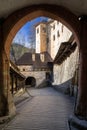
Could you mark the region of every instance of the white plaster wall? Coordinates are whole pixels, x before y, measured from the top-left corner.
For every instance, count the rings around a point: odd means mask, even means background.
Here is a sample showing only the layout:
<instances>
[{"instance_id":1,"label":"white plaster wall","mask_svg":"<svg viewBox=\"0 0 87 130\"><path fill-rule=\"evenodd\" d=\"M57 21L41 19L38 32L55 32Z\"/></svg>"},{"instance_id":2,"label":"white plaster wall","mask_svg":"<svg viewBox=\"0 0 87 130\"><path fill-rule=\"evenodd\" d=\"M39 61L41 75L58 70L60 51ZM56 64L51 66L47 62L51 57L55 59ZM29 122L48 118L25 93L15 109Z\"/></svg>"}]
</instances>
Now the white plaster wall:
<instances>
[{"instance_id":1,"label":"white plaster wall","mask_svg":"<svg viewBox=\"0 0 87 130\"><path fill-rule=\"evenodd\" d=\"M39 24L36 28L36 53L40 53L40 41L41 43L40 34L40 26ZM37 33L37 29L39 29L39 33Z\"/></svg>"},{"instance_id":2,"label":"white plaster wall","mask_svg":"<svg viewBox=\"0 0 87 130\"><path fill-rule=\"evenodd\" d=\"M55 20L50 24L51 28L51 34L50 32L51 36L50 34L50 39L51 53L50 54L53 59L54 59L57 53L61 43L63 42L67 42L69 39L72 33L68 28L61 23ZM55 35L55 40L53 40L53 36ZM55 24L55 29L53 29L53 27ZM59 31L59 35L58 37L58 33Z\"/></svg>"}]
</instances>

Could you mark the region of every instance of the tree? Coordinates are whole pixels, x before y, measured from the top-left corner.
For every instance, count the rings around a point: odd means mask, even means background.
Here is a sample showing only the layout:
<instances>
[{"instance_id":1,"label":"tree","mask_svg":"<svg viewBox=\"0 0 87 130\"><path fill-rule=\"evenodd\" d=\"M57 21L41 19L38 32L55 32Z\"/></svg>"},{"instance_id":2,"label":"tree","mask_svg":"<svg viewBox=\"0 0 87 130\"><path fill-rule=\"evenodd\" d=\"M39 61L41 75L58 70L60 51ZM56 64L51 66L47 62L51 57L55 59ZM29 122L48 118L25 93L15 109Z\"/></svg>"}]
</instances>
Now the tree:
<instances>
[{"instance_id":1,"label":"tree","mask_svg":"<svg viewBox=\"0 0 87 130\"><path fill-rule=\"evenodd\" d=\"M35 38L36 40L35 35L35 28L33 24L30 29L29 36L29 43L30 41L29 49L30 47L33 51L35 48Z\"/></svg>"}]
</instances>

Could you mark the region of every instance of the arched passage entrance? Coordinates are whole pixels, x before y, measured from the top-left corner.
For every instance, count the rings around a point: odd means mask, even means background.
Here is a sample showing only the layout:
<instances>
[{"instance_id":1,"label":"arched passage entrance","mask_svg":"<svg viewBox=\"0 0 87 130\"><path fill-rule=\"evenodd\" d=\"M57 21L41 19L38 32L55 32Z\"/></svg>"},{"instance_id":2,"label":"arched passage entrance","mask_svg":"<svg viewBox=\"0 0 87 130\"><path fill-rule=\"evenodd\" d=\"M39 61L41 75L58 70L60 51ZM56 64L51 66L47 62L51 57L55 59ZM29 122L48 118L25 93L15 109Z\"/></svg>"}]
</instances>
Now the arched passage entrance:
<instances>
[{"instance_id":1,"label":"arched passage entrance","mask_svg":"<svg viewBox=\"0 0 87 130\"><path fill-rule=\"evenodd\" d=\"M78 103L77 107L76 114L87 118L87 95L85 90L87 90L86 85L87 87L87 79L86 81L87 73L87 66L86 57L87 53L86 48L87 50L87 44L85 44L87 40L86 33L87 25L84 21L80 22L77 17L64 7L53 5L33 5L28 7L17 11L8 17L5 21L1 26L2 31L3 30L0 34L2 38L1 41L2 46L0 48L1 52L0 59L1 57L0 65L1 63L0 72L1 70L0 76L2 80L0 83L1 87L1 91L5 90L4 91L3 93L6 97L8 94L7 102L8 100L8 113L11 114L15 111L11 109L13 109L12 106L10 99L9 88L9 57L10 47L12 40L19 29L28 21L40 16L44 16L52 18L56 20L59 20L70 29L73 33L80 50L80 62L81 64L80 66L79 89ZM2 109L3 108L0 108L0 112ZM5 107L4 105L1 106ZM84 64L85 61L85 66ZM3 102L2 103L3 105Z\"/></svg>"},{"instance_id":2,"label":"arched passage entrance","mask_svg":"<svg viewBox=\"0 0 87 130\"><path fill-rule=\"evenodd\" d=\"M33 77L27 77L25 81L25 85L28 85L32 87L35 87L36 83L36 79Z\"/></svg>"}]
</instances>

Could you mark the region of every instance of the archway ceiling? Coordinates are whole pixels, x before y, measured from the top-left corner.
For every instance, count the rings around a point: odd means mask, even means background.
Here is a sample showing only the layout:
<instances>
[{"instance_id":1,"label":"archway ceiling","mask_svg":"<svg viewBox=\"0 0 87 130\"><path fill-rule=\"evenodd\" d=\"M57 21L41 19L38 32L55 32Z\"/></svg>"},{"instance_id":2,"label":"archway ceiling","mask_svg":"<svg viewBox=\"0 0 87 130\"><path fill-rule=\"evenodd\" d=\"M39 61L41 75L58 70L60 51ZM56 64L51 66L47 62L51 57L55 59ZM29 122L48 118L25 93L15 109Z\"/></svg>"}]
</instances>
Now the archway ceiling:
<instances>
[{"instance_id":1,"label":"archway ceiling","mask_svg":"<svg viewBox=\"0 0 87 130\"><path fill-rule=\"evenodd\" d=\"M83 14L87 14L87 0L47 0L49 1L45 0L0 0L0 18L2 17L6 17L12 13L13 12L17 10L33 4L54 4L63 6L67 8L72 12L78 16Z\"/></svg>"}]
</instances>

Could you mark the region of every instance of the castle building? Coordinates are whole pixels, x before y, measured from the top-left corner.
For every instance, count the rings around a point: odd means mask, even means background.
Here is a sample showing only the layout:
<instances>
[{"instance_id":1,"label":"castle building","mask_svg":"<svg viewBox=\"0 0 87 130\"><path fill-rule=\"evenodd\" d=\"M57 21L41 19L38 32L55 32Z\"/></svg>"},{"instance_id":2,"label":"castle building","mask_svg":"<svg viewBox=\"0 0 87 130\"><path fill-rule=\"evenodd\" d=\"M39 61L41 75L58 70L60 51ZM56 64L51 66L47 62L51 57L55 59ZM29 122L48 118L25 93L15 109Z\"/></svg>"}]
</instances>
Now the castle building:
<instances>
[{"instance_id":1,"label":"castle building","mask_svg":"<svg viewBox=\"0 0 87 130\"><path fill-rule=\"evenodd\" d=\"M54 59L59 49L61 43L64 42L68 41L72 33L69 29L60 22L55 20L51 22L50 23L49 27L50 25L50 38L49 36L50 42L49 41L50 47L50 54L53 59Z\"/></svg>"},{"instance_id":2,"label":"castle building","mask_svg":"<svg viewBox=\"0 0 87 130\"><path fill-rule=\"evenodd\" d=\"M35 85L37 86L41 84L47 77L50 77L51 81L53 81L53 72L54 74L54 84L58 84L59 82L62 83L59 81L58 74L57 75L56 71L58 67L58 66L52 64L53 60L55 60L55 58L58 52L61 45L61 43L66 42L69 40L72 34L71 31L60 22L55 20L51 20L47 22L42 22L38 23L35 27L36 27L36 53L26 53L21 57L20 58L17 62L17 64L21 72L26 78L27 81L27 78L29 82L29 78L29 77L33 77L34 78L30 78L31 79L35 78ZM64 65L65 67L67 66L65 65ZM66 76L69 77L69 76L70 75ZM34 81L33 79L32 82Z\"/></svg>"},{"instance_id":3,"label":"castle building","mask_svg":"<svg viewBox=\"0 0 87 130\"><path fill-rule=\"evenodd\" d=\"M55 20L51 20L47 22L41 22L36 25L36 53L38 53L46 51L50 54L53 59L54 59L57 53L61 43L64 42L68 41L70 37L72 34L72 32L65 26L60 22Z\"/></svg>"},{"instance_id":4,"label":"castle building","mask_svg":"<svg viewBox=\"0 0 87 130\"><path fill-rule=\"evenodd\" d=\"M47 80L48 80L52 81L52 77L53 63L52 65L53 61L48 52L43 52L41 53L24 53L24 55L23 55L18 59L16 63L18 67L19 68L21 73L26 77L25 84L25 85L29 85L37 87L42 83L46 81Z\"/></svg>"},{"instance_id":5,"label":"castle building","mask_svg":"<svg viewBox=\"0 0 87 130\"><path fill-rule=\"evenodd\" d=\"M50 19L52 20L49 20L43 24L44 23L39 23L36 27L36 46L38 46L37 53L41 52L40 51L44 51L44 49L49 53L53 60L53 78L54 79L53 84L54 86L58 86L65 87L65 89L66 89L71 86L72 86L72 80L74 78L76 78L75 74L78 68L78 65L79 53L77 45L75 41L75 39L71 31L64 25L60 22L55 20ZM43 33L41 30L44 30L42 29L45 28L44 36ZM41 46L44 47L42 46L46 47L42 50L41 47ZM74 85L78 85L74 83L73 83ZM40 41L41 39L41 42L37 42ZM42 44L37 44L40 43ZM76 87L75 88L76 90Z\"/></svg>"}]
</instances>

